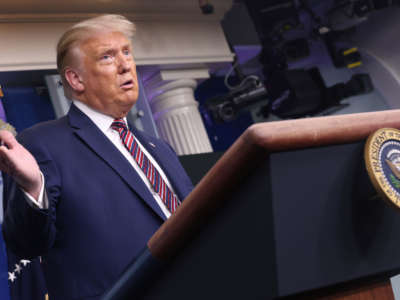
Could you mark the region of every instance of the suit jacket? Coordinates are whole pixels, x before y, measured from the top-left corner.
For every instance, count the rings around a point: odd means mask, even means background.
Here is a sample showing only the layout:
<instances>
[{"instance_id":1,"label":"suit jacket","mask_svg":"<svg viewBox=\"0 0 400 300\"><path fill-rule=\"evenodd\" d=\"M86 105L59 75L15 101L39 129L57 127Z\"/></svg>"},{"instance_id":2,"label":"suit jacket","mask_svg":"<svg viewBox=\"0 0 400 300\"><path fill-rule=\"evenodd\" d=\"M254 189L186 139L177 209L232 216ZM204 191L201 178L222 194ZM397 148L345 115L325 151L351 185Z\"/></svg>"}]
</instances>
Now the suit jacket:
<instances>
[{"instance_id":1,"label":"suit jacket","mask_svg":"<svg viewBox=\"0 0 400 300\"><path fill-rule=\"evenodd\" d=\"M35 157L45 178L45 186L49 201L49 210L41 210L34 207L26 201L22 192L9 177L4 181L5 197L8 203L4 219L3 231L8 246L17 254L27 258L42 256L42 264L51 300L69 299L96 299L116 280L127 265L144 247L150 237L165 220L164 215L140 177L119 151L86 115L72 105L68 115L60 119L39 124L22 132L17 138ZM192 189L192 184L173 151L166 143L133 129L135 135L157 161L168 177L179 198L183 200Z\"/></svg>"}]
</instances>

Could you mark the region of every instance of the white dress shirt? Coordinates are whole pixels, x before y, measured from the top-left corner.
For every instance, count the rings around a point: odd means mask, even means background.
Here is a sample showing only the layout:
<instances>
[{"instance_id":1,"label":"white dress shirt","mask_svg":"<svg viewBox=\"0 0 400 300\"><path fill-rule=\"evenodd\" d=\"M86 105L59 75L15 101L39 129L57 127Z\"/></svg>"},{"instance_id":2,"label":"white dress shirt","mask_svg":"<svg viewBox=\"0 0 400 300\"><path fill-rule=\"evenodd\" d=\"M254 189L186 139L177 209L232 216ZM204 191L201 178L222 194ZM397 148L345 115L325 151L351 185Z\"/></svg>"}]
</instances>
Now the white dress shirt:
<instances>
[{"instance_id":1,"label":"white dress shirt","mask_svg":"<svg viewBox=\"0 0 400 300\"><path fill-rule=\"evenodd\" d=\"M75 106L91 119L93 122L110 141L114 144L136 171L147 187L152 194L154 199L160 207L166 217L169 218L171 214L167 207L162 201L160 197L154 190L149 181L132 156L124 145L119 135L119 133L111 128L114 118L103 114L91 108L79 101L74 101ZM167 177L157 162L140 142L137 138L136 140L141 148L141 149L157 170L167 185L168 185L172 192L175 192ZM44 193L44 179L43 174L41 174L43 183L40 195L38 201L25 192L25 194L31 203L42 209L48 209L48 202L46 193ZM148 147L154 147L154 145L145 145ZM124 118L126 123L126 118Z\"/></svg>"}]
</instances>

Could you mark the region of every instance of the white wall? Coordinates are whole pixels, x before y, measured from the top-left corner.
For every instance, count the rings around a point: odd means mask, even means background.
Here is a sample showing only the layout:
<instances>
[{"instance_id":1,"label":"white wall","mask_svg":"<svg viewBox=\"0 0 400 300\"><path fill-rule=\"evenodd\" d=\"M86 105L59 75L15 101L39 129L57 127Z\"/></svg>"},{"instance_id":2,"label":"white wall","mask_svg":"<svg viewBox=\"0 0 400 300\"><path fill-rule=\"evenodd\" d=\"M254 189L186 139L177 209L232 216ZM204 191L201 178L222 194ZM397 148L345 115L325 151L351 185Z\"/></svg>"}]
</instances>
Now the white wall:
<instances>
[{"instance_id":1,"label":"white wall","mask_svg":"<svg viewBox=\"0 0 400 300\"><path fill-rule=\"evenodd\" d=\"M70 25L67 23L56 23L52 24L46 23L2 23L0 27L0 71L26 70L47 69L56 69L56 56L55 49L58 37Z\"/></svg>"},{"instance_id":2,"label":"white wall","mask_svg":"<svg viewBox=\"0 0 400 300\"><path fill-rule=\"evenodd\" d=\"M134 54L138 65L209 64L232 61L232 56L218 19L198 16L193 20L186 19L180 20L174 20L158 18L157 20L140 20L136 22L138 32L134 38ZM37 20L33 22L0 23L0 71L54 69L56 68L56 58L55 49L57 41L66 28L70 26L73 22L48 21L44 22Z\"/></svg>"}]
</instances>

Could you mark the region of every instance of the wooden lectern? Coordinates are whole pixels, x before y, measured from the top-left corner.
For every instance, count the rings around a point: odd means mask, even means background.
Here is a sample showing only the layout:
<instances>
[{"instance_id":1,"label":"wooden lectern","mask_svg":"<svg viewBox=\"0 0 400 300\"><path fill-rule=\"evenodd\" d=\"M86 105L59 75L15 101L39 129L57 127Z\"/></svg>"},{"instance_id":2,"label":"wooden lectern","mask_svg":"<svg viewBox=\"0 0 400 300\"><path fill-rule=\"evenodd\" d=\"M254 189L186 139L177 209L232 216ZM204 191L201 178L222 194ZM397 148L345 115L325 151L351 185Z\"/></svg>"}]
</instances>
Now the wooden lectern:
<instances>
[{"instance_id":1,"label":"wooden lectern","mask_svg":"<svg viewBox=\"0 0 400 300\"><path fill-rule=\"evenodd\" d=\"M355 299L394 299L388 279L395 274L400 273L400 213L387 205L377 195L370 182L363 161L364 143L369 134L382 127L400 128L400 110L387 111L264 123L252 125L223 156L213 153L182 158L189 173L198 178L210 168L176 212L152 237L141 255L128 268L121 278L104 296L103 300L130 299Z\"/></svg>"}]
</instances>

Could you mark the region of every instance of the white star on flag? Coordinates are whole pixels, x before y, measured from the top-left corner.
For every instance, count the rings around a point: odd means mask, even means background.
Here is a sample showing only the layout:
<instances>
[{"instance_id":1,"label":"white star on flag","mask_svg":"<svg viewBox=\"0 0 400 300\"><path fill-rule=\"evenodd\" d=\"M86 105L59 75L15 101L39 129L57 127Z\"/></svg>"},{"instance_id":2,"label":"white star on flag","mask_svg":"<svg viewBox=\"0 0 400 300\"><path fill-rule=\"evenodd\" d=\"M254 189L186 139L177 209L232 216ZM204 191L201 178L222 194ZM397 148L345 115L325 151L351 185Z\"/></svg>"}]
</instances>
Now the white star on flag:
<instances>
[{"instance_id":1,"label":"white star on flag","mask_svg":"<svg viewBox=\"0 0 400 300\"><path fill-rule=\"evenodd\" d=\"M19 261L23 264L24 267L32 261L28 260L23 259Z\"/></svg>"},{"instance_id":2,"label":"white star on flag","mask_svg":"<svg viewBox=\"0 0 400 300\"><path fill-rule=\"evenodd\" d=\"M14 273L15 272L8 272L9 275L8 280L10 280L12 283L16 278L16 277Z\"/></svg>"},{"instance_id":3,"label":"white star on flag","mask_svg":"<svg viewBox=\"0 0 400 300\"><path fill-rule=\"evenodd\" d=\"M19 264L15 264L15 268L14 272L17 272L19 274L20 273L22 269L20 265Z\"/></svg>"}]
</instances>

